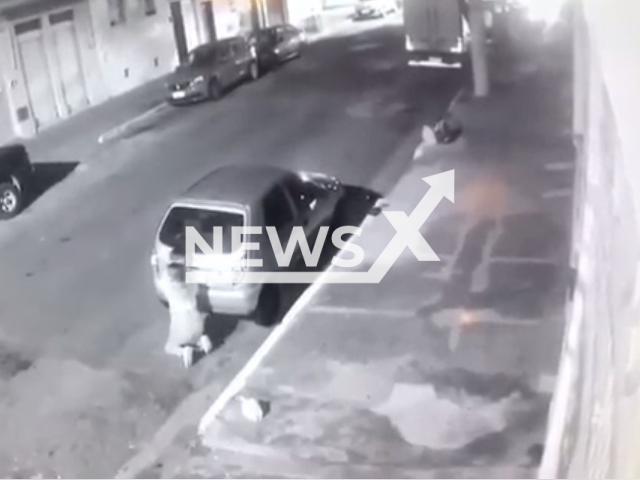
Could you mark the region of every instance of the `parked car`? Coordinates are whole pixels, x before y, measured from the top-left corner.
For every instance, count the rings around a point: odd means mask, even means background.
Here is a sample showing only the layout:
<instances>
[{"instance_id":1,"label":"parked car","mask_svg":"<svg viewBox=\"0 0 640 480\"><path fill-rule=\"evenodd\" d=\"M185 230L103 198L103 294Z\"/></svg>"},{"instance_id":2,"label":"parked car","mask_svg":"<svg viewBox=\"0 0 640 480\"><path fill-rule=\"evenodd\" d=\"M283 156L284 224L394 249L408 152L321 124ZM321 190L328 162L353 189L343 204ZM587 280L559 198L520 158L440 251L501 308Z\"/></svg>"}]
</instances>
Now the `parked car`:
<instances>
[{"instance_id":1,"label":"parked car","mask_svg":"<svg viewBox=\"0 0 640 480\"><path fill-rule=\"evenodd\" d=\"M274 272L281 271L264 228L261 235L249 235L249 241L259 243L259 251L236 252L232 250L231 233L233 227L275 227L281 242L285 246L294 227L301 226L310 245L315 245L316 234L322 226L331 224L337 205L343 194L343 187L335 177L319 174L296 173L271 166L228 166L217 169L200 180L170 205L158 229L151 259L154 281L159 298L165 303L167 296L165 291L171 283L165 281L167 269L173 267L186 268L185 236L187 226L194 226L203 238L212 244L214 226L222 227L223 247L219 265L240 273L252 271ZM217 283L206 286L208 309L215 313L238 316L252 316L259 324L271 324L280 310L280 289L276 284L238 283ZM207 267L200 270L208 274L218 268L217 258L209 256L201 264ZM260 268L246 266L246 258L262 258L263 264ZM190 271L198 269L192 266Z\"/></svg>"},{"instance_id":2,"label":"parked car","mask_svg":"<svg viewBox=\"0 0 640 480\"><path fill-rule=\"evenodd\" d=\"M269 69L287 60L300 56L307 39L305 33L301 30L291 25L280 25L262 29L252 37L252 44L255 48L260 67L262 69Z\"/></svg>"},{"instance_id":3,"label":"parked car","mask_svg":"<svg viewBox=\"0 0 640 480\"><path fill-rule=\"evenodd\" d=\"M358 20L362 19L377 18L381 18L398 11L398 5L395 0L359 0L355 8L355 13L354 17Z\"/></svg>"},{"instance_id":4,"label":"parked car","mask_svg":"<svg viewBox=\"0 0 640 480\"><path fill-rule=\"evenodd\" d=\"M173 73L168 83L168 102L175 104L187 103L207 99L215 100L221 97L225 89L247 78L255 80L259 77L259 69L254 50L243 36L231 38L199 46L190 52L186 64L178 66Z\"/></svg>"},{"instance_id":5,"label":"parked car","mask_svg":"<svg viewBox=\"0 0 640 480\"><path fill-rule=\"evenodd\" d=\"M7 219L18 215L23 208L25 203L25 199L28 193L33 171L26 148L22 145L10 145L12 146L0 147L0 219Z\"/></svg>"}]
</instances>

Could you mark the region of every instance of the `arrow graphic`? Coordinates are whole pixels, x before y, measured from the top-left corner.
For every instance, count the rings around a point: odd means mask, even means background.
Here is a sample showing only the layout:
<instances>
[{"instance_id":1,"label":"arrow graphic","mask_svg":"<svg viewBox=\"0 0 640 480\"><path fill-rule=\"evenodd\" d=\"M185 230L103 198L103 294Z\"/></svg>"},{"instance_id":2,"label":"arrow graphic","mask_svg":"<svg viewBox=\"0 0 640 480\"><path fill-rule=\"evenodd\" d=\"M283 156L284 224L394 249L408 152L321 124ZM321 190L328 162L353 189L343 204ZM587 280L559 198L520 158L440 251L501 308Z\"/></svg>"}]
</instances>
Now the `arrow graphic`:
<instances>
[{"instance_id":1,"label":"arrow graphic","mask_svg":"<svg viewBox=\"0 0 640 480\"><path fill-rule=\"evenodd\" d=\"M416 256L419 261L441 261L420 233L420 229L444 197L453 203L455 199L455 184L454 169L438 174L421 179L432 187L414 209L408 218L404 212L394 211L384 213L397 231L394 237L371 268L367 273L372 276L373 283L379 283L402 253L405 247L409 247Z\"/></svg>"}]
</instances>

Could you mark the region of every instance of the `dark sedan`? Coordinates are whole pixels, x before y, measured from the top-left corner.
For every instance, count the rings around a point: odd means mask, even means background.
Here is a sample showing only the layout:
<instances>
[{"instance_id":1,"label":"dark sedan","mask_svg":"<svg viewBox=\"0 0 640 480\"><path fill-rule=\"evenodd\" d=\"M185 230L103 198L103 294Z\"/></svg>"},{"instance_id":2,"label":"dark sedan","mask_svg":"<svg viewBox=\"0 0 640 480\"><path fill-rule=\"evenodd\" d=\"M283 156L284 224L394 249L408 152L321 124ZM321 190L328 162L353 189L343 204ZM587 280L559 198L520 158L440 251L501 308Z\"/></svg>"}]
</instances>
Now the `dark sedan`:
<instances>
[{"instance_id":1,"label":"dark sedan","mask_svg":"<svg viewBox=\"0 0 640 480\"><path fill-rule=\"evenodd\" d=\"M296 27L289 25L281 25L267 28L260 30L252 39L261 69L268 69L273 67L290 59L300 56L307 39L305 33Z\"/></svg>"},{"instance_id":2,"label":"dark sedan","mask_svg":"<svg viewBox=\"0 0 640 480\"><path fill-rule=\"evenodd\" d=\"M178 66L172 75L168 83L168 101L173 104L187 103L200 100L209 99L215 100L221 97L225 89L247 78L254 80L259 77L258 66L254 51L244 37L235 37L199 46L189 53L188 61L183 65Z\"/></svg>"}]
</instances>

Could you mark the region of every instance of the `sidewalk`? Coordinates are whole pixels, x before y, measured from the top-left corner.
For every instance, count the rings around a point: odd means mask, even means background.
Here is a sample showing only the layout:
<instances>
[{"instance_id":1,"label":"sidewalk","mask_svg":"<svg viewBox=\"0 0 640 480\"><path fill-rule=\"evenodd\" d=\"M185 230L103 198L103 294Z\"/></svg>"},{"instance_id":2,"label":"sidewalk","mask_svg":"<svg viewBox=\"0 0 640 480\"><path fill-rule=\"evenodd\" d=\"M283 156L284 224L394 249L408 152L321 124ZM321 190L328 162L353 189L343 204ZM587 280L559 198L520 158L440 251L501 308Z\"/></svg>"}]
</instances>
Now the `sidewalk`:
<instances>
[{"instance_id":1,"label":"sidewalk","mask_svg":"<svg viewBox=\"0 0 640 480\"><path fill-rule=\"evenodd\" d=\"M570 73L553 61L557 46L547 44L516 64L507 81L487 99L458 104L456 112L465 126L465 137L455 145L430 147L417 159L388 196L388 210L410 212L430 188L420 178L455 169L455 205L444 198L420 231L443 261L421 264L407 248L380 285L319 285L310 302L280 330L281 339L246 381L241 396L265 401L270 406L264 420L254 423L242 416L240 396L234 396L206 426L201 445L187 431L145 475L168 478L259 477L334 477L515 478L534 477L542 452L548 407L554 384L564 327L562 321L570 224L573 172L573 152L569 135ZM367 270L396 232L381 214L367 219L357 241L367 254L361 270Z\"/></svg>"},{"instance_id":2,"label":"sidewalk","mask_svg":"<svg viewBox=\"0 0 640 480\"><path fill-rule=\"evenodd\" d=\"M100 136L140 116L164 103L164 90L165 76L157 79L88 109L43 131L37 136L31 139L23 140L29 151L33 162L88 162L101 148L98 140Z\"/></svg>"}]
</instances>

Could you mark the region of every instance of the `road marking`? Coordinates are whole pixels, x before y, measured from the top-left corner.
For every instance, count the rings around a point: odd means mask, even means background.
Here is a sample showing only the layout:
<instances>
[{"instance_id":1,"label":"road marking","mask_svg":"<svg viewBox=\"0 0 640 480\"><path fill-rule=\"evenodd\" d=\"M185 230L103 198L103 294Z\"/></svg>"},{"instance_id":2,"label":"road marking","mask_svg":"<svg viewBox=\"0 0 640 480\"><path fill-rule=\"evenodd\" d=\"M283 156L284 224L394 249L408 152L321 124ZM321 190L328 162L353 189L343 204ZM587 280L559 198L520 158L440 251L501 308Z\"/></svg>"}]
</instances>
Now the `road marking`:
<instances>
[{"instance_id":1,"label":"road marking","mask_svg":"<svg viewBox=\"0 0 640 480\"><path fill-rule=\"evenodd\" d=\"M471 292L475 293L484 291L488 289L490 285L491 256L496 245L504 232L504 227L502 218L498 218L496 222L495 226L491 229L483 246L481 254L481 259L479 264L472 273Z\"/></svg>"},{"instance_id":2,"label":"road marking","mask_svg":"<svg viewBox=\"0 0 640 480\"><path fill-rule=\"evenodd\" d=\"M317 281L309 286L290 309L281 321L249 360L217 398L202 418L198 427L198 435L203 436L208 429L232 398L238 394L244 387L248 378L258 369L262 362L300 317L300 313L308 305L315 294L323 287L324 283L319 281L322 277L331 274L332 265L320 275ZM350 244L356 239L354 235L345 243ZM362 223L361 228L366 228L367 216Z\"/></svg>"},{"instance_id":3,"label":"road marking","mask_svg":"<svg viewBox=\"0 0 640 480\"><path fill-rule=\"evenodd\" d=\"M396 309L371 309L354 307L340 306L328 306L313 306L308 309L309 313L320 314L348 315L371 316L384 316L400 318L415 318L417 314L413 311Z\"/></svg>"},{"instance_id":4,"label":"road marking","mask_svg":"<svg viewBox=\"0 0 640 480\"><path fill-rule=\"evenodd\" d=\"M571 197L573 193L573 189L569 188L564 188L566 189L560 189L547 191L542 194L542 197L546 199L560 198Z\"/></svg>"},{"instance_id":5,"label":"road marking","mask_svg":"<svg viewBox=\"0 0 640 480\"><path fill-rule=\"evenodd\" d=\"M491 263L502 263L525 264L555 265L557 262L556 260L548 258L522 257L497 256L490 259Z\"/></svg>"},{"instance_id":6,"label":"road marking","mask_svg":"<svg viewBox=\"0 0 640 480\"><path fill-rule=\"evenodd\" d=\"M248 378L258 369L262 362L273 349L300 316L298 315L302 310L311 300L315 294L324 284L317 282L309 287L296 302L287 313L281 322L272 332L240 371L221 393L202 418L199 424L198 433L202 436L208 429L220 413L227 405L231 399L239 393L244 387Z\"/></svg>"},{"instance_id":7,"label":"road marking","mask_svg":"<svg viewBox=\"0 0 640 480\"><path fill-rule=\"evenodd\" d=\"M169 106L165 101L141 114L115 127L99 136L98 141L99 144L103 144L116 139L125 134L129 129L133 128L136 124L144 121L158 114L164 110L169 108Z\"/></svg>"},{"instance_id":8,"label":"road marking","mask_svg":"<svg viewBox=\"0 0 640 480\"><path fill-rule=\"evenodd\" d=\"M550 171L565 171L572 170L576 167L574 162L553 162L545 164L544 169Z\"/></svg>"},{"instance_id":9,"label":"road marking","mask_svg":"<svg viewBox=\"0 0 640 480\"><path fill-rule=\"evenodd\" d=\"M537 378L537 382L534 386L534 391L541 393L552 394L555 390L557 379L557 375L551 374L542 374Z\"/></svg>"}]
</instances>

